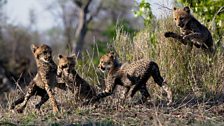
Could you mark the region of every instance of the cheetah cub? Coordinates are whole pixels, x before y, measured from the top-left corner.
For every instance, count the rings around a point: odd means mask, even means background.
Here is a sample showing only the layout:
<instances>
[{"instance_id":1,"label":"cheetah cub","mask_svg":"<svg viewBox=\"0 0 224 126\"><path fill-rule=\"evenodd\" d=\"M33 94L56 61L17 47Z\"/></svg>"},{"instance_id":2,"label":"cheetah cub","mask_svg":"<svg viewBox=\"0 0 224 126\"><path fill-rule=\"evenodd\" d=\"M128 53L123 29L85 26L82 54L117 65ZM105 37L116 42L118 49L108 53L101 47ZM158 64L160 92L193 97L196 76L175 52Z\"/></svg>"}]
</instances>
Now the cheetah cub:
<instances>
[{"instance_id":1,"label":"cheetah cub","mask_svg":"<svg viewBox=\"0 0 224 126\"><path fill-rule=\"evenodd\" d=\"M158 85L164 89L167 94L168 100L168 106L172 101L172 93L170 89L167 85L163 78L161 77L158 65L155 62L147 60L142 59L131 63L120 64L118 61L116 56L114 52L107 53L109 54L104 55L100 58L100 62L98 66L98 67L102 72L106 72L107 70L107 76L105 81L106 85L106 90L103 92L98 94L96 98L91 101L97 101L102 98L106 97L112 94L118 84L119 85L123 86L126 88L125 93L125 97L127 97L127 95L131 87L134 86L131 92L131 97L133 97L137 91L141 91L140 92L142 96L141 101L143 104L147 99L150 96L146 86L147 82L151 75L152 76L154 80Z\"/></svg>"},{"instance_id":2,"label":"cheetah cub","mask_svg":"<svg viewBox=\"0 0 224 126\"><path fill-rule=\"evenodd\" d=\"M185 45L188 44L192 46L194 45L195 47L200 48L201 48L207 52L212 53L216 50L215 49L211 33L210 32L207 28L191 15L189 7L179 8L174 7L173 10L173 17L177 26L180 27L181 33L181 35L171 32L167 32L164 34L166 38L167 37L171 37L178 40L179 41Z\"/></svg>"},{"instance_id":3,"label":"cheetah cub","mask_svg":"<svg viewBox=\"0 0 224 126\"><path fill-rule=\"evenodd\" d=\"M30 97L34 95L38 95L41 96L41 101L37 104L36 104L35 108L39 110L42 104L44 104L49 98L53 108L53 112L55 113L59 111L57 104L52 91L52 88L56 86L57 82L56 78L57 72L57 67L53 60L52 59L52 51L50 47L47 45L43 44L39 46L33 45L32 44L31 49L36 61L37 69L37 73L33 80L29 83L28 90L24 96L13 102L10 108L13 109L14 109L16 105L21 104L21 107L18 109L16 110L20 113L22 113L25 108Z\"/></svg>"},{"instance_id":4,"label":"cheetah cub","mask_svg":"<svg viewBox=\"0 0 224 126\"><path fill-rule=\"evenodd\" d=\"M82 78L79 75L76 71L75 68L75 63L76 65L75 59L76 61L75 55L69 57L67 56L59 55L58 58L58 65L57 74L60 79L65 83L69 90L75 93L76 99L77 100L82 100L83 102L83 99L91 99L96 96L96 92L94 87L93 87L89 84Z\"/></svg>"}]
</instances>

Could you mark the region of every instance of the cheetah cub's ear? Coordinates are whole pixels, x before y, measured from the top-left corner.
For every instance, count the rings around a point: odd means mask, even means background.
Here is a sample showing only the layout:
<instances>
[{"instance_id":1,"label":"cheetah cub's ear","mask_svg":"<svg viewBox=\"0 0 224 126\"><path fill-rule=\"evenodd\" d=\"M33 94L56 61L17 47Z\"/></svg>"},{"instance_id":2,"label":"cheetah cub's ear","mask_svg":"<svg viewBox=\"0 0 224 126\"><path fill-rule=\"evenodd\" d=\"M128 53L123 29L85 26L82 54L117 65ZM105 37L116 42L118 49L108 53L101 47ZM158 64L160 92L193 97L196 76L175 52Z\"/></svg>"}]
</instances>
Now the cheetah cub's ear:
<instances>
[{"instance_id":1,"label":"cheetah cub's ear","mask_svg":"<svg viewBox=\"0 0 224 126\"><path fill-rule=\"evenodd\" d=\"M190 8L187 6L186 5L183 9L185 12L190 13Z\"/></svg>"},{"instance_id":2,"label":"cheetah cub's ear","mask_svg":"<svg viewBox=\"0 0 224 126\"><path fill-rule=\"evenodd\" d=\"M31 46L31 49L34 54L35 52L38 47L39 46L34 45L33 43Z\"/></svg>"},{"instance_id":3,"label":"cheetah cub's ear","mask_svg":"<svg viewBox=\"0 0 224 126\"><path fill-rule=\"evenodd\" d=\"M76 54L72 54L70 57L75 60L76 60L77 56L76 58Z\"/></svg>"},{"instance_id":4,"label":"cheetah cub's ear","mask_svg":"<svg viewBox=\"0 0 224 126\"><path fill-rule=\"evenodd\" d=\"M178 9L175 7L173 7L174 12L176 10Z\"/></svg>"},{"instance_id":5,"label":"cheetah cub's ear","mask_svg":"<svg viewBox=\"0 0 224 126\"><path fill-rule=\"evenodd\" d=\"M115 55L114 51L110 51L108 55L110 58L115 59Z\"/></svg>"}]
</instances>

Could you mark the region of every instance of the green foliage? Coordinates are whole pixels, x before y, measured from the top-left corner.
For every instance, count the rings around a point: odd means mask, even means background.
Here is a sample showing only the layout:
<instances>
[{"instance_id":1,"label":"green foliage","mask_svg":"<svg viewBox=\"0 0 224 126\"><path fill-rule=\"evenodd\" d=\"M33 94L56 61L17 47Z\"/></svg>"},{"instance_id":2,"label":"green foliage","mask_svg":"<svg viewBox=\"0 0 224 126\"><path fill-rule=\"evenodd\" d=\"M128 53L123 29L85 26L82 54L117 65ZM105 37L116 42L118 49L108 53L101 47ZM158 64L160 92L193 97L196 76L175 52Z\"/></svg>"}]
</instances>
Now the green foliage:
<instances>
[{"instance_id":1,"label":"green foliage","mask_svg":"<svg viewBox=\"0 0 224 126\"><path fill-rule=\"evenodd\" d=\"M77 108L75 111L76 115L82 115L89 114L91 112L87 109L81 109Z\"/></svg>"},{"instance_id":2,"label":"green foliage","mask_svg":"<svg viewBox=\"0 0 224 126\"><path fill-rule=\"evenodd\" d=\"M28 115L24 116L23 117L21 121L22 124L23 122L23 125L33 125L36 123L32 121L36 118L37 118L37 115L33 113L29 113Z\"/></svg>"},{"instance_id":3,"label":"green foliage","mask_svg":"<svg viewBox=\"0 0 224 126\"><path fill-rule=\"evenodd\" d=\"M149 26L150 25L151 27L152 20L154 16L153 15L151 10L151 6L150 3L145 0L141 0L139 4L138 5L138 10L136 10L134 11L134 15L137 17L143 17L145 26ZM137 1L136 2L137 4Z\"/></svg>"},{"instance_id":4,"label":"green foliage","mask_svg":"<svg viewBox=\"0 0 224 126\"><path fill-rule=\"evenodd\" d=\"M97 50L95 50L100 56L104 54L109 51L108 49L108 45L112 45L114 43L112 43L114 39L117 35L117 29L121 28L123 32L124 32L130 35L131 36L135 36L136 32L136 30L131 27L130 26L128 21L122 20L124 21L120 21L116 24L117 23L114 23L107 27L107 29L101 33L104 36L108 38L108 41L107 42L103 41L98 41L97 40L96 45L92 45L92 48L97 48ZM94 64L98 64L98 60L97 58L93 60Z\"/></svg>"},{"instance_id":5,"label":"green foliage","mask_svg":"<svg viewBox=\"0 0 224 126\"><path fill-rule=\"evenodd\" d=\"M17 125L9 121L0 121L0 125L3 126L17 126Z\"/></svg>"},{"instance_id":6,"label":"green foliage","mask_svg":"<svg viewBox=\"0 0 224 126\"><path fill-rule=\"evenodd\" d=\"M145 0L141 0L139 3L139 5L137 1L136 2L137 6L138 4L138 9L134 11L133 11L135 16L138 17L142 17L144 19L144 23L146 32L147 35L145 35L149 37L147 39L148 45L148 46L155 47L157 42L157 39L156 38L154 29L155 29L154 23L155 23L154 15L152 13L151 6L149 2ZM155 51L154 49L156 48L152 48L152 56L155 56Z\"/></svg>"},{"instance_id":7,"label":"green foliage","mask_svg":"<svg viewBox=\"0 0 224 126\"><path fill-rule=\"evenodd\" d=\"M132 37L135 33L137 31L130 27L130 26L128 21L123 20L121 21L120 21L116 24L117 23L113 23L109 26L108 27L105 31L102 32L102 35L107 36L110 41L114 39L113 38L116 36L116 32L117 28L120 28L121 26L123 31L129 33Z\"/></svg>"}]
</instances>

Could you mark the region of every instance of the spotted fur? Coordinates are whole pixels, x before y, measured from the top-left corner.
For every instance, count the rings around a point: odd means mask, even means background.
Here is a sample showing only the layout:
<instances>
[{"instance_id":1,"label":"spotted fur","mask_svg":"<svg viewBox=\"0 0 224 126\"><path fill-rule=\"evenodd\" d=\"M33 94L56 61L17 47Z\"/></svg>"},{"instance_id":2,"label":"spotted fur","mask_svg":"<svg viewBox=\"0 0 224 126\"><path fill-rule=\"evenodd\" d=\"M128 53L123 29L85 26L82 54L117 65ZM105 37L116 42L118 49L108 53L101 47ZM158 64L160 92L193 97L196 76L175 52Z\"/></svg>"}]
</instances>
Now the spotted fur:
<instances>
[{"instance_id":1,"label":"spotted fur","mask_svg":"<svg viewBox=\"0 0 224 126\"><path fill-rule=\"evenodd\" d=\"M57 72L58 76L66 85L70 91L74 92L77 99L78 100L92 99L92 98L96 96L96 92L93 86L92 86L86 81L82 78L79 75L76 71L75 68L75 63L76 65L75 59L75 55L69 57L67 56L59 55L58 58L58 67Z\"/></svg>"},{"instance_id":2,"label":"spotted fur","mask_svg":"<svg viewBox=\"0 0 224 126\"><path fill-rule=\"evenodd\" d=\"M207 52L212 53L214 53L215 49L211 33L210 32L207 28L191 15L189 7L179 8L174 7L173 10L173 17L175 22L178 27L180 27L181 33L181 35L171 32L167 32L165 33L165 37L171 37L177 40L186 45L187 44L191 46L193 46L193 45L198 48L201 48Z\"/></svg>"},{"instance_id":3,"label":"spotted fur","mask_svg":"<svg viewBox=\"0 0 224 126\"><path fill-rule=\"evenodd\" d=\"M28 86L28 90L25 95L12 103L11 108L12 109L14 109L16 105L21 104L21 107L18 109L16 110L20 113L22 113L25 108L30 97L34 95L38 95L41 96L41 101L37 104L36 104L35 108L39 110L42 104L44 104L50 97L50 102L53 108L53 111L54 113L59 111L56 101L54 97L52 89L57 85L56 75L57 71L57 66L52 59L52 51L50 47L47 45L43 44L39 46L33 45L31 46L32 52L35 58L37 67L37 73L33 80L32 80Z\"/></svg>"},{"instance_id":4,"label":"spotted fur","mask_svg":"<svg viewBox=\"0 0 224 126\"><path fill-rule=\"evenodd\" d=\"M102 98L106 97L112 94L118 84L119 85L126 87L125 96L126 97L131 87L134 86L133 90L131 92L131 98L135 95L138 90L142 95L141 102L145 102L150 95L149 94L147 89L146 84L151 75L152 76L155 82L167 92L167 94L169 101L169 105L172 101L172 93L171 91L162 77L161 77L158 65L155 62L147 60L142 59L131 63L120 64L117 59L114 53L112 52L111 52L105 55L104 55L100 58L100 62L98 66L100 70L104 72L107 71L106 86L106 90L103 92L98 94L96 98L92 101L97 101Z\"/></svg>"}]
</instances>

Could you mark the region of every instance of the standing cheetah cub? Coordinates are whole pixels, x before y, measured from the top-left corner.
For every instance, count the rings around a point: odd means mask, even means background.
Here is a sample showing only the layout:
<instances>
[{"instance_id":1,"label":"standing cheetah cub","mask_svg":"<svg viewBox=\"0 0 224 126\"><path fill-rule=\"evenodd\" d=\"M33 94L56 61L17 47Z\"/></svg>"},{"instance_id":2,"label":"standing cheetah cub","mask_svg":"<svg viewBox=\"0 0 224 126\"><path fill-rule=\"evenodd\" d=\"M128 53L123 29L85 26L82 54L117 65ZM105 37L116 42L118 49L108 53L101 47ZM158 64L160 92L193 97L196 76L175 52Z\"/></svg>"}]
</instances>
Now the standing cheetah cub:
<instances>
[{"instance_id":1,"label":"standing cheetah cub","mask_svg":"<svg viewBox=\"0 0 224 126\"><path fill-rule=\"evenodd\" d=\"M180 27L181 33L181 35L171 32L167 32L165 33L165 37L171 37L178 40L179 41L185 45L187 44L196 46L197 48L201 48L207 52L213 53L215 51L214 46L213 40L210 32L207 28L191 15L189 7L179 8L174 7L173 10L173 17L177 26Z\"/></svg>"},{"instance_id":2,"label":"standing cheetah cub","mask_svg":"<svg viewBox=\"0 0 224 126\"><path fill-rule=\"evenodd\" d=\"M125 96L126 97L131 87L134 85L134 89L133 87L131 94L131 97L133 97L137 91L141 91L140 92L142 96L141 101L145 102L150 95L147 89L146 84L151 75L152 76L155 82L166 91L169 102L168 103L169 105L172 101L172 93L170 89L167 85L163 78L161 77L158 65L154 62L153 61L145 60L144 59L133 62L129 64L128 63L124 64L123 65L119 63L113 51L105 55L103 55L100 59L100 64L99 62L98 68L103 72L108 71L106 80L106 90L103 92L98 94L96 98L91 101L97 101L102 98L106 97L112 94L118 84L119 85L126 87Z\"/></svg>"},{"instance_id":3,"label":"standing cheetah cub","mask_svg":"<svg viewBox=\"0 0 224 126\"><path fill-rule=\"evenodd\" d=\"M35 105L36 109L40 109L41 105L45 103L49 98L53 108L53 112L55 113L59 111L57 104L52 91L52 88L56 86L57 82L56 78L57 72L57 67L53 60L52 59L52 51L50 47L47 45L43 44L39 46L33 45L31 46L32 52L35 58L37 67L37 73L33 80L31 81L29 85L28 90L25 95L14 102L12 104L10 108L13 109L14 109L16 105L21 104L21 106L17 111L20 113L22 113L25 108L30 97L34 95L38 95L41 96L41 100L36 106Z\"/></svg>"},{"instance_id":4,"label":"standing cheetah cub","mask_svg":"<svg viewBox=\"0 0 224 126\"><path fill-rule=\"evenodd\" d=\"M70 91L75 92L76 100L91 99L96 96L96 92L94 88L95 87L93 87L87 83L84 79L80 77L78 73L76 72L75 67L76 62L75 61L75 55L69 57L67 56L59 55L58 58L58 65L57 74L60 79L64 82Z\"/></svg>"}]
</instances>

